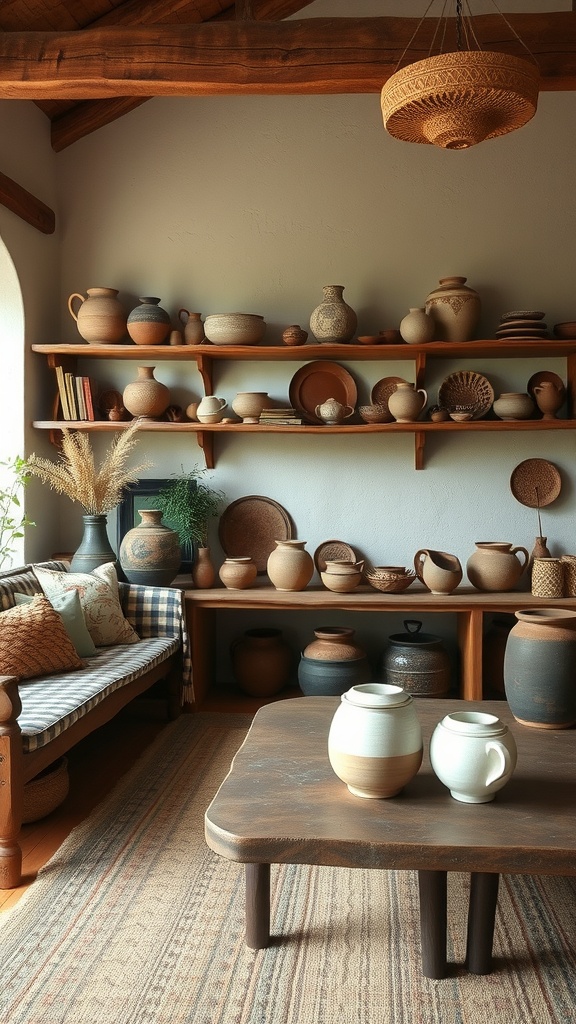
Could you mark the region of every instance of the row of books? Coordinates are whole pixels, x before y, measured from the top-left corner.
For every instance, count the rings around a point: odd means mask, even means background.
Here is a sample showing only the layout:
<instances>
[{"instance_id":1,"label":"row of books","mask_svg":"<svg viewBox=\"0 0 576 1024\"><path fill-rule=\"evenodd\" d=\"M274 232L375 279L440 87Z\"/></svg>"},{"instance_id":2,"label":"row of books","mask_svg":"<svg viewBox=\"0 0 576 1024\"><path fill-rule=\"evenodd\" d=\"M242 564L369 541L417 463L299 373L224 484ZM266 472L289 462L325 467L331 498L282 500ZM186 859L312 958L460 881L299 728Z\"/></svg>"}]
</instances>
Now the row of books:
<instances>
[{"instance_id":1,"label":"row of books","mask_svg":"<svg viewBox=\"0 0 576 1024\"><path fill-rule=\"evenodd\" d=\"M259 423L265 425L283 425L302 424L302 420L298 415L295 409L291 407L285 408L266 408L262 410L259 419Z\"/></svg>"},{"instance_id":2,"label":"row of books","mask_svg":"<svg viewBox=\"0 0 576 1024\"><path fill-rule=\"evenodd\" d=\"M89 377L83 376L77 376L68 372L64 372L62 366L56 366L56 375L63 420L87 420L92 421L96 420L95 409L96 404L94 387Z\"/></svg>"}]
</instances>

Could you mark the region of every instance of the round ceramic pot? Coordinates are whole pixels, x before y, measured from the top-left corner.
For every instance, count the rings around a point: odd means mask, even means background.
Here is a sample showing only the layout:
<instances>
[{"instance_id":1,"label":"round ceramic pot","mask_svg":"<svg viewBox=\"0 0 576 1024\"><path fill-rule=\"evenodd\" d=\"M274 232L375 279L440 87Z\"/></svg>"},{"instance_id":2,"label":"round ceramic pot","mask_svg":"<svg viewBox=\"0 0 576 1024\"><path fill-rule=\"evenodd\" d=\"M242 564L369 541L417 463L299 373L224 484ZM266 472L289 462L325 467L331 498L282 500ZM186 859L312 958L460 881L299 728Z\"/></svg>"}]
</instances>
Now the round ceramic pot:
<instances>
[{"instance_id":1,"label":"round ceramic pot","mask_svg":"<svg viewBox=\"0 0 576 1024\"><path fill-rule=\"evenodd\" d=\"M428 294L426 301L426 311L433 316L436 326L435 334L438 339L453 342L473 340L480 316L481 303L478 292L466 285L466 277L453 277L441 278L438 287Z\"/></svg>"},{"instance_id":2,"label":"round ceramic pot","mask_svg":"<svg viewBox=\"0 0 576 1024\"><path fill-rule=\"evenodd\" d=\"M323 300L312 312L310 320L310 328L315 338L322 343L328 343L349 342L355 334L357 326L357 316L355 312L343 299L344 286L338 285L328 285L323 287Z\"/></svg>"},{"instance_id":3,"label":"round ceramic pot","mask_svg":"<svg viewBox=\"0 0 576 1024\"><path fill-rule=\"evenodd\" d=\"M126 533L121 543L119 554L120 565L128 582L152 586L169 586L177 575L181 562L181 551L177 532L162 523L162 510L143 509L139 511L142 522Z\"/></svg>"},{"instance_id":4,"label":"round ceramic pot","mask_svg":"<svg viewBox=\"0 0 576 1024\"><path fill-rule=\"evenodd\" d=\"M518 583L529 561L529 552L522 546L513 547L509 542L475 542L476 550L467 561L466 569L469 581L476 589L486 592L507 592L513 590Z\"/></svg>"},{"instance_id":5,"label":"round ceramic pot","mask_svg":"<svg viewBox=\"0 0 576 1024\"><path fill-rule=\"evenodd\" d=\"M342 695L340 704L332 720L328 740L328 756L335 774L345 783L352 794L367 798L388 798L397 795L417 773L421 765L423 753L422 733L412 698L399 687L378 683L358 684Z\"/></svg>"},{"instance_id":6,"label":"round ceramic pot","mask_svg":"<svg viewBox=\"0 0 576 1024\"><path fill-rule=\"evenodd\" d=\"M509 633L504 656L504 684L506 696L512 714L523 725L551 729L567 728L576 724L576 687L574 683L574 666L576 662L576 611L551 608L533 608L515 612L517 622Z\"/></svg>"},{"instance_id":7,"label":"round ceramic pot","mask_svg":"<svg viewBox=\"0 0 576 1024\"><path fill-rule=\"evenodd\" d=\"M112 288L96 287L87 289L87 297L75 292L68 298L68 308L71 315L77 324L78 331L83 339L90 344L114 344L122 342L126 335L127 315L121 303L117 298L118 290ZM76 300L81 300L77 312L74 307Z\"/></svg>"},{"instance_id":8,"label":"round ceramic pot","mask_svg":"<svg viewBox=\"0 0 576 1024\"><path fill-rule=\"evenodd\" d=\"M219 570L219 577L223 584L229 589L241 590L250 587L256 578L257 574L257 566L249 555L245 557L235 557L226 558Z\"/></svg>"},{"instance_id":9,"label":"round ceramic pot","mask_svg":"<svg viewBox=\"0 0 576 1024\"><path fill-rule=\"evenodd\" d=\"M233 672L238 685L245 693L259 697L271 696L282 690L289 682L292 659L290 648L285 642L280 629L268 628L258 628L245 631L244 635L231 643L231 652Z\"/></svg>"},{"instance_id":10,"label":"round ceramic pot","mask_svg":"<svg viewBox=\"0 0 576 1024\"><path fill-rule=\"evenodd\" d=\"M534 411L534 403L529 395L525 393L502 393L493 404L493 409L498 418L505 421L528 419Z\"/></svg>"},{"instance_id":11,"label":"round ceramic pot","mask_svg":"<svg viewBox=\"0 0 576 1024\"><path fill-rule=\"evenodd\" d=\"M496 793L509 781L517 762L517 750L514 738L506 725L494 715L475 711L462 711L445 716L433 732L430 743L430 761L435 774L449 789L453 798L465 803L484 803L493 800Z\"/></svg>"},{"instance_id":12,"label":"round ceramic pot","mask_svg":"<svg viewBox=\"0 0 576 1024\"><path fill-rule=\"evenodd\" d=\"M422 623L416 620L405 620L404 625L407 632L390 635L384 652L382 665L385 681L400 687L411 695L424 697L441 696L449 690L450 682L450 660L441 638L432 634L420 632Z\"/></svg>"},{"instance_id":13,"label":"round ceramic pot","mask_svg":"<svg viewBox=\"0 0 576 1024\"><path fill-rule=\"evenodd\" d=\"M308 332L304 330L298 325L291 325L283 331L282 338L285 345L292 346L299 346L306 343L308 336Z\"/></svg>"},{"instance_id":14,"label":"round ceramic pot","mask_svg":"<svg viewBox=\"0 0 576 1024\"><path fill-rule=\"evenodd\" d=\"M327 425L337 425L354 414L354 408L346 404L342 404L335 399L331 397L315 407L315 415Z\"/></svg>"},{"instance_id":15,"label":"round ceramic pot","mask_svg":"<svg viewBox=\"0 0 576 1024\"><path fill-rule=\"evenodd\" d=\"M367 683L371 680L371 669L366 656L343 660L331 659L323 661L316 658L309 658L303 652L298 667L298 680L300 688L305 696L339 696L355 685Z\"/></svg>"},{"instance_id":16,"label":"round ceramic pot","mask_svg":"<svg viewBox=\"0 0 576 1024\"><path fill-rule=\"evenodd\" d=\"M171 322L169 314L159 305L160 299L156 297L140 297L140 304L131 311L127 319L127 329L130 337L137 345L156 345L165 342L171 330Z\"/></svg>"},{"instance_id":17,"label":"round ceramic pot","mask_svg":"<svg viewBox=\"0 0 576 1024\"><path fill-rule=\"evenodd\" d=\"M142 417L146 419L159 419L170 405L170 393L168 388L154 377L154 367L137 367L137 379L126 386L123 393L123 404L127 411L134 417Z\"/></svg>"},{"instance_id":18,"label":"round ceramic pot","mask_svg":"<svg viewBox=\"0 0 576 1024\"><path fill-rule=\"evenodd\" d=\"M267 561L267 573L271 582L278 591L299 591L306 588L314 572L314 562L312 556L305 549L305 541L293 540L276 541L276 548L271 553Z\"/></svg>"},{"instance_id":19,"label":"round ceramic pot","mask_svg":"<svg viewBox=\"0 0 576 1024\"><path fill-rule=\"evenodd\" d=\"M414 308L410 308L409 313L400 321L400 333L403 340L409 344L423 344L433 341L435 330L435 323L433 317L427 313L424 308Z\"/></svg>"},{"instance_id":20,"label":"round ceramic pot","mask_svg":"<svg viewBox=\"0 0 576 1024\"><path fill-rule=\"evenodd\" d=\"M339 627L326 626L315 628L314 633L315 639L306 646L303 652L306 658L321 661L350 661L365 657L365 651L354 641L355 630L347 627Z\"/></svg>"}]
</instances>

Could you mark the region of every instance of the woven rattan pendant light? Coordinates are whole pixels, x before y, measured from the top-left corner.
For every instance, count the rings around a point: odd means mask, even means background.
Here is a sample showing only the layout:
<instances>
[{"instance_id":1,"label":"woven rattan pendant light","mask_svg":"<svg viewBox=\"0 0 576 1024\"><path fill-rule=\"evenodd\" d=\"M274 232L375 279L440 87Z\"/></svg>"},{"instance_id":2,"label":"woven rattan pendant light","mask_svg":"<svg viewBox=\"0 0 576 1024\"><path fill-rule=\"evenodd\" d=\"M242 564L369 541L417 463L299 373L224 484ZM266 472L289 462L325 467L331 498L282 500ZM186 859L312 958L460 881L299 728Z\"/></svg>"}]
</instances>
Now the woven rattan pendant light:
<instances>
[{"instance_id":1,"label":"woven rattan pendant light","mask_svg":"<svg viewBox=\"0 0 576 1024\"><path fill-rule=\"evenodd\" d=\"M385 84L381 94L381 106L385 129L398 140L434 145L446 149L466 149L483 141L519 129L532 118L536 111L539 87L539 72L536 63L509 54L461 47L463 35L469 43L469 32L463 24L461 0L456 0L457 51L437 54L408 65L395 72Z\"/></svg>"}]
</instances>

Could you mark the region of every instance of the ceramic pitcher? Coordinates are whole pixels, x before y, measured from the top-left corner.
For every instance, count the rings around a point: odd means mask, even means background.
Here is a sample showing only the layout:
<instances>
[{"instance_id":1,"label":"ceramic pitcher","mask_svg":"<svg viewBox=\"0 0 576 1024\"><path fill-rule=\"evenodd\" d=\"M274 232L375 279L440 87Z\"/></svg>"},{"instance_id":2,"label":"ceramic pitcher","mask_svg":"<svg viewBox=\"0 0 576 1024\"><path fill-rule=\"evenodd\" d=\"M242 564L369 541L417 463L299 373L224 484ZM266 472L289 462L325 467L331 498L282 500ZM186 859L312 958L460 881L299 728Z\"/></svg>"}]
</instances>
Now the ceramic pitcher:
<instances>
[{"instance_id":1,"label":"ceramic pitcher","mask_svg":"<svg viewBox=\"0 0 576 1024\"><path fill-rule=\"evenodd\" d=\"M486 592L506 592L514 589L529 561L529 552L522 546L513 547L511 543L503 542L475 542L476 550L468 560L466 568L469 581L476 589Z\"/></svg>"},{"instance_id":2,"label":"ceramic pitcher","mask_svg":"<svg viewBox=\"0 0 576 1024\"><path fill-rule=\"evenodd\" d=\"M224 399L216 396L205 396L198 405L196 412L197 419L201 422L207 423L214 422L219 422L224 413L227 403Z\"/></svg>"},{"instance_id":3,"label":"ceramic pitcher","mask_svg":"<svg viewBox=\"0 0 576 1024\"><path fill-rule=\"evenodd\" d=\"M433 594L450 594L460 583L463 575L461 565L457 556L441 551L430 549L419 549L414 558L414 567L417 576Z\"/></svg>"},{"instance_id":4,"label":"ceramic pitcher","mask_svg":"<svg viewBox=\"0 0 576 1024\"><path fill-rule=\"evenodd\" d=\"M396 390L391 394L388 400L388 407L396 422L412 422L418 419L428 400L427 392L423 389L416 389L413 383L405 382L397 384Z\"/></svg>"},{"instance_id":5,"label":"ceramic pitcher","mask_svg":"<svg viewBox=\"0 0 576 1024\"><path fill-rule=\"evenodd\" d=\"M433 731L430 743L430 761L435 774L450 790L452 796L457 800L468 803L484 803L493 800L496 792L508 782L516 766L517 752L515 740L507 726L494 715L473 711L463 711L446 715Z\"/></svg>"}]
</instances>

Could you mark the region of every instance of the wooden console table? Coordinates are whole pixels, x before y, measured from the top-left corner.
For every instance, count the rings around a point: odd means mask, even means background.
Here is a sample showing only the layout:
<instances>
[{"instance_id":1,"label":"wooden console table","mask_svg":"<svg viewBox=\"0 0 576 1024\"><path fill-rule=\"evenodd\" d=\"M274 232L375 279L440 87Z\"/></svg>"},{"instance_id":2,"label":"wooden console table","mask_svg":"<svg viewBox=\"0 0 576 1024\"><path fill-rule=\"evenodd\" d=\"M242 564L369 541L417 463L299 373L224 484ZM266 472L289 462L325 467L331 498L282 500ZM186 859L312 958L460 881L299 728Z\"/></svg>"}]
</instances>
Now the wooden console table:
<instances>
[{"instance_id":1,"label":"wooden console table","mask_svg":"<svg viewBox=\"0 0 576 1024\"><path fill-rule=\"evenodd\" d=\"M193 589L182 576L173 584L184 588L188 628L191 636L195 706L201 705L214 681L216 638L216 614L219 610L300 611L338 610L356 612L407 613L414 615L425 613L454 613L457 617L461 672L460 695L465 700L482 700L482 646L484 613L512 613L521 608L550 606L576 609L576 598L565 598L554 601L534 597L527 592L482 593L471 587L460 586L449 596L433 595L418 582L402 594L385 594L363 585L350 594L337 594L319 586L311 586L300 592L280 592L270 585L256 585L249 589L237 591L220 588L205 590Z\"/></svg>"}]
</instances>

